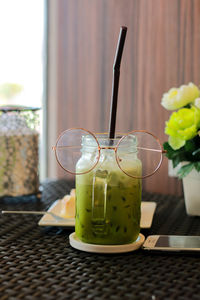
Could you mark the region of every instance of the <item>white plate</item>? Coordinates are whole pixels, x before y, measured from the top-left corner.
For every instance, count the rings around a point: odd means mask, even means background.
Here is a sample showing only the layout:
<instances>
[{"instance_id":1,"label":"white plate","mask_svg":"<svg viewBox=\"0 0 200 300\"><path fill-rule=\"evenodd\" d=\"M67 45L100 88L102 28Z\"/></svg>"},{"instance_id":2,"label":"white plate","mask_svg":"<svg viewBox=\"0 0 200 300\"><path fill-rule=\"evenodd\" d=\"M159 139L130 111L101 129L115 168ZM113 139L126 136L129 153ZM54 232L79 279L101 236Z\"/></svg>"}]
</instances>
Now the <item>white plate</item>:
<instances>
[{"instance_id":1,"label":"white plate","mask_svg":"<svg viewBox=\"0 0 200 300\"><path fill-rule=\"evenodd\" d=\"M140 227L143 228L150 228L152 223L154 212L155 212L156 204L155 202L146 202L142 201L141 206L141 218ZM53 226L74 227L75 225L75 219L73 218L66 218L66 219L62 221L58 221L54 219L51 215L47 214L40 219L38 225L43 226ZM56 200L51 206L48 210L49 211L59 215L61 210L61 200Z\"/></svg>"},{"instance_id":2,"label":"white plate","mask_svg":"<svg viewBox=\"0 0 200 300\"><path fill-rule=\"evenodd\" d=\"M70 234L69 238L70 244L73 248L83 251L95 253L123 253L127 252L134 251L140 248L144 242L145 238L144 235L143 235L140 233L136 241L128 244L118 245L103 245L91 244L85 243L79 240L76 235L75 232L71 234Z\"/></svg>"}]
</instances>

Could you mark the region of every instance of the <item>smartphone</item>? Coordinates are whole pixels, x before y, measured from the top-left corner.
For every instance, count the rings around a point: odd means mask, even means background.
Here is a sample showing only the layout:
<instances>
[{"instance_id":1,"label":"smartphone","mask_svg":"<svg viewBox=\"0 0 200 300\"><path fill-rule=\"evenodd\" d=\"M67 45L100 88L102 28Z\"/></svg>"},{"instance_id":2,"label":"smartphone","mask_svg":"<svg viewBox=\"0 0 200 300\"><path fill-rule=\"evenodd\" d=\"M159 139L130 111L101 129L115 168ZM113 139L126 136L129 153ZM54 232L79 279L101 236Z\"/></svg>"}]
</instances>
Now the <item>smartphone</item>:
<instances>
[{"instance_id":1,"label":"smartphone","mask_svg":"<svg viewBox=\"0 0 200 300\"><path fill-rule=\"evenodd\" d=\"M151 235L153 236L148 236L143 245L143 249L146 250L150 250L175 251L193 251L200 252L200 236L186 236L166 235Z\"/></svg>"}]
</instances>

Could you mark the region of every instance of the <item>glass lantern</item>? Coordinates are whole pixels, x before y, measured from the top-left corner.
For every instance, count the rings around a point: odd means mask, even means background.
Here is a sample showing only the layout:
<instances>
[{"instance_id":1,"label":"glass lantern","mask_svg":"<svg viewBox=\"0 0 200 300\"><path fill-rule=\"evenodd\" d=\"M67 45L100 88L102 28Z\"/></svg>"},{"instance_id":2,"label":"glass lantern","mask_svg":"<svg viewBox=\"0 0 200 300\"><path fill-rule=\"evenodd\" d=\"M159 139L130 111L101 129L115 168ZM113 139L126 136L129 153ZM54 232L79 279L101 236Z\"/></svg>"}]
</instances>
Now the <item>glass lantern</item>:
<instances>
[{"instance_id":1,"label":"glass lantern","mask_svg":"<svg viewBox=\"0 0 200 300\"><path fill-rule=\"evenodd\" d=\"M36 194L39 188L38 164L39 160L38 148L39 132L39 113L38 115L39 108L34 107L14 106L0 106L0 197L7 196L19 196L23 195Z\"/></svg>"}]
</instances>

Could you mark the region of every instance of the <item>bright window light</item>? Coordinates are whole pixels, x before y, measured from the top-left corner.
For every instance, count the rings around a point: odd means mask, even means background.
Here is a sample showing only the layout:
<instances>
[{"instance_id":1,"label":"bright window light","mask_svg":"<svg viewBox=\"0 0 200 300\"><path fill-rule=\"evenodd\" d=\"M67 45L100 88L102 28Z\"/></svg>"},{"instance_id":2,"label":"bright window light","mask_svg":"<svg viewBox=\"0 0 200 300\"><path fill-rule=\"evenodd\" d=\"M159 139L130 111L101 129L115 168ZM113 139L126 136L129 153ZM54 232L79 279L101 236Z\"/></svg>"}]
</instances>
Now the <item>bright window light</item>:
<instances>
[{"instance_id":1,"label":"bright window light","mask_svg":"<svg viewBox=\"0 0 200 300\"><path fill-rule=\"evenodd\" d=\"M44 29L44 4L42 0L0 0L0 81L0 104L35 106L41 107L42 103L43 85L43 51Z\"/></svg>"},{"instance_id":2,"label":"bright window light","mask_svg":"<svg viewBox=\"0 0 200 300\"><path fill-rule=\"evenodd\" d=\"M43 116L45 109L44 101L43 97L45 88L44 81L44 72L46 64L44 60L45 48L45 14L46 0L0 0L0 105L17 105L39 107L43 109L40 112L40 142L40 179L44 179L46 175L46 171L45 124Z\"/></svg>"}]
</instances>

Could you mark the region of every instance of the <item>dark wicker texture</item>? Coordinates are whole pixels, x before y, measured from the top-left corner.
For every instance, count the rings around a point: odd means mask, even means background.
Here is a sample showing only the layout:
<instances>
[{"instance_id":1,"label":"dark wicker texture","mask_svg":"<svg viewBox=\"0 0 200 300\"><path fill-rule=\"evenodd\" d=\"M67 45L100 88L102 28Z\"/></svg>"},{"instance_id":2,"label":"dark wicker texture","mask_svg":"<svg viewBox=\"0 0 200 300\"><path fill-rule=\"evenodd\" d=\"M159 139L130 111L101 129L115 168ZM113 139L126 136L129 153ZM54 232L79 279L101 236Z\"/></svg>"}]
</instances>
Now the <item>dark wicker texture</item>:
<instances>
[{"instance_id":1,"label":"dark wicker texture","mask_svg":"<svg viewBox=\"0 0 200 300\"><path fill-rule=\"evenodd\" d=\"M68 236L73 230L49 227L38 227L39 216L17 215L0 215L0 299L96 299L179 299L200 299L200 256L196 254L184 254L150 253L143 250L124 254L106 255L94 254L78 251L69 246ZM142 231L143 235L157 234L200 235L200 218L186 216L183 198L144 193L143 200L148 201L156 201L158 204L151 229ZM28 196L16 199L10 198L0 199L0 209L32 209L36 210L45 209L55 200L68 192L73 184L62 180L58 182L46 182L43 186L42 198L38 200L35 196Z\"/></svg>"}]
</instances>

